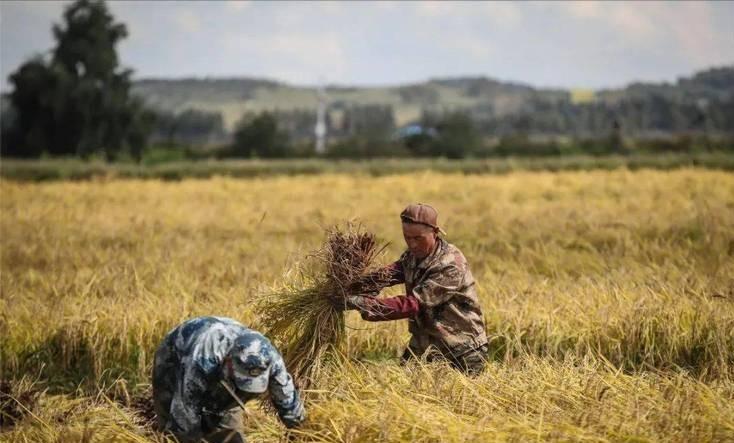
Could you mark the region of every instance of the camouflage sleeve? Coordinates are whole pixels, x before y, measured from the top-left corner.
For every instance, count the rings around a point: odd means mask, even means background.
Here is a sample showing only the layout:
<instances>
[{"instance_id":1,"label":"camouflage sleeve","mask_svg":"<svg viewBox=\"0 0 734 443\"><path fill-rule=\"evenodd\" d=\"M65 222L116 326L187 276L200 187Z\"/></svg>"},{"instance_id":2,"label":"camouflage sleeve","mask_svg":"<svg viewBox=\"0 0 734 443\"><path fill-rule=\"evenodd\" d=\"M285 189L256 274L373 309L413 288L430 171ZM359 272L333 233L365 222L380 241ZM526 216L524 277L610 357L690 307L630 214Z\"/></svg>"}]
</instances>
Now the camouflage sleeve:
<instances>
[{"instance_id":1,"label":"camouflage sleeve","mask_svg":"<svg viewBox=\"0 0 734 443\"><path fill-rule=\"evenodd\" d=\"M295 387L291 376L287 371L282 358L279 354L274 360L271 368L270 377L269 388L271 399L278 412L279 417L286 427L291 428L298 426L305 418L305 409L298 392Z\"/></svg>"},{"instance_id":2,"label":"camouflage sleeve","mask_svg":"<svg viewBox=\"0 0 734 443\"><path fill-rule=\"evenodd\" d=\"M455 263L451 263L434 270L431 270L425 279L412 290L413 294L419 301L422 306L430 308L440 305L450 300L456 294L460 294L464 274Z\"/></svg>"},{"instance_id":3,"label":"camouflage sleeve","mask_svg":"<svg viewBox=\"0 0 734 443\"><path fill-rule=\"evenodd\" d=\"M206 389L206 384L198 370L194 365L188 364L185 368L182 382L177 388L173 395L170 408L171 419L169 431L173 432L180 441L186 443L199 441L203 435L201 418L202 414L202 408L200 402L202 395Z\"/></svg>"}]
</instances>

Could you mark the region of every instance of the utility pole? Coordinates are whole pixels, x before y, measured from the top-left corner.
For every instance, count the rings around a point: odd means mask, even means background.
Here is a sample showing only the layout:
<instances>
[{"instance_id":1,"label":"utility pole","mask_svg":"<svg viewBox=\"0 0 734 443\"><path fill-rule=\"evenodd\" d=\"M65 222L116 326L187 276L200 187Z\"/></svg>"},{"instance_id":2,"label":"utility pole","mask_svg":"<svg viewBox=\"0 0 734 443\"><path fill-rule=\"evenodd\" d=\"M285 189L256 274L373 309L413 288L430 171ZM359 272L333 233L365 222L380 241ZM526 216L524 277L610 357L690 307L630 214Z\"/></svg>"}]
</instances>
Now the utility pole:
<instances>
[{"instance_id":1,"label":"utility pole","mask_svg":"<svg viewBox=\"0 0 734 443\"><path fill-rule=\"evenodd\" d=\"M324 154L326 150L325 141L327 132L326 123L326 118L327 97L323 85L323 81L321 81L317 91L318 100L317 115L317 122L314 130L316 141L315 150L317 154Z\"/></svg>"}]
</instances>

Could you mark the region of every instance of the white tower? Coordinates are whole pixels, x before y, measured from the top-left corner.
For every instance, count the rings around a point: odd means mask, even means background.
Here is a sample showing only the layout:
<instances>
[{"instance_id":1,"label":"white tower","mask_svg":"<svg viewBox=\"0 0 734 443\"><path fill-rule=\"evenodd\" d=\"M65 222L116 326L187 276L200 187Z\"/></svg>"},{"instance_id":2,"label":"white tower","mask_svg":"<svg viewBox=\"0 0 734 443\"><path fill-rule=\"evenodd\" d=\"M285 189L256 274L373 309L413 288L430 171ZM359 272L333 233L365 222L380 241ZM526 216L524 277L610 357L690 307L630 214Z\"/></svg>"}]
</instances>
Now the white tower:
<instances>
[{"instance_id":1,"label":"white tower","mask_svg":"<svg viewBox=\"0 0 734 443\"><path fill-rule=\"evenodd\" d=\"M317 154L321 154L325 153L326 146L325 145L325 140L327 131L326 122L326 117L327 97L323 86L323 82L320 82L317 93L318 97L317 120L314 131L316 140L316 145L315 149Z\"/></svg>"}]
</instances>

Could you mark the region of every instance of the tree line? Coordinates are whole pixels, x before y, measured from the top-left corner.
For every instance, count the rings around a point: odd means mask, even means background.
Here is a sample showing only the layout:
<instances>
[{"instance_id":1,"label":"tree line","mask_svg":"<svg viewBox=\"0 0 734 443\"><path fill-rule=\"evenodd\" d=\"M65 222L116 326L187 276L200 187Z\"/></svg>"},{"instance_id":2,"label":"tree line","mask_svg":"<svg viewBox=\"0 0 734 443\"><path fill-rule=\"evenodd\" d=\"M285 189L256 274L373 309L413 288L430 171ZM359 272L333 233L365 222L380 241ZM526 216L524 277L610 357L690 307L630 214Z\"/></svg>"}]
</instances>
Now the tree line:
<instances>
[{"instance_id":1,"label":"tree line","mask_svg":"<svg viewBox=\"0 0 734 443\"><path fill-rule=\"evenodd\" d=\"M270 111L244 114L232 131L226 130L222 113L195 109L176 112L152 109L131 92L132 71L121 66L115 46L129 34L125 25L115 21L104 1L78 0L65 8L61 23L52 26L55 45L49 53L31 58L8 77L13 90L2 100L2 156L36 158L43 156L103 157L109 161L127 157L140 162L149 144L170 149L184 149L193 157L281 158L315 156L313 134L317 116L312 109ZM521 90L532 97L511 113L501 112L491 102L453 110L436 104L435 91L426 87L402 88L403 99L424 105L420 118L406 127L397 127L392 106L331 103L326 116L328 143L326 158L360 158L397 156L462 158L487 156L590 154L706 150L732 150L734 127L734 67L708 70L673 86L632 85L619 97L608 91L600 92L600 99L587 103L572 103L564 93L535 95L530 87ZM482 94L497 86L482 80L465 81L468 94ZM204 146L211 148L197 152L195 148Z\"/></svg>"}]
</instances>

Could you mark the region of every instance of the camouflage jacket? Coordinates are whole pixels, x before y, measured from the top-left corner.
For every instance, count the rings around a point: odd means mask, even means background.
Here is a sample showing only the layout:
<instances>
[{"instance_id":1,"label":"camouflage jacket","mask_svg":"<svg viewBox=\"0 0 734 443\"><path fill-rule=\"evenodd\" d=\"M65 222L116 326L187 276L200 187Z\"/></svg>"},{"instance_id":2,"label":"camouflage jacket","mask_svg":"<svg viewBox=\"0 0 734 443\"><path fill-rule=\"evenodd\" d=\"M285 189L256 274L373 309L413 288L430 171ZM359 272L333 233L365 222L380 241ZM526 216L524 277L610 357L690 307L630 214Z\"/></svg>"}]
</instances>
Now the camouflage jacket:
<instances>
[{"instance_id":1,"label":"camouflage jacket","mask_svg":"<svg viewBox=\"0 0 734 443\"><path fill-rule=\"evenodd\" d=\"M240 391L224 379L223 360L239 335L256 332L231 319L222 317L199 317L187 321L169 332L156 352L153 373L154 402L161 430L172 432L180 441L199 441L229 410L238 406L238 402L229 391L234 392L243 404L259 395ZM289 427L299 424L305 418L304 408L281 356L264 336L265 344L260 352L267 353L270 364L269 372L263 380L282 421Z\"/></svg>"},{"instance_id":2,"label":"camouflage jacket","mask_svg":"<svg viewBox=\"0 0 734 443\"><path fill-rule=\"evenodd\" d=\"M436 248L432 254L421 260L416 258L408 251L404 252L399 260L381 271L371 275L366 284L368 290L404 283L407 296L416 298L419 302L419 312L409 320L409 330L412 335L408 348L419 357L432 347L448 356L458 357L487 343L487 339L482 315L476 291L474 279L464 256L457 247L439 238Z\"/></svg>"}]
</instances>

